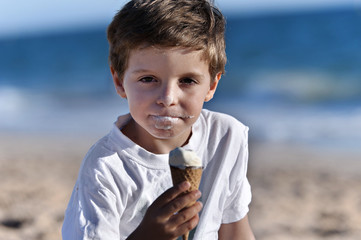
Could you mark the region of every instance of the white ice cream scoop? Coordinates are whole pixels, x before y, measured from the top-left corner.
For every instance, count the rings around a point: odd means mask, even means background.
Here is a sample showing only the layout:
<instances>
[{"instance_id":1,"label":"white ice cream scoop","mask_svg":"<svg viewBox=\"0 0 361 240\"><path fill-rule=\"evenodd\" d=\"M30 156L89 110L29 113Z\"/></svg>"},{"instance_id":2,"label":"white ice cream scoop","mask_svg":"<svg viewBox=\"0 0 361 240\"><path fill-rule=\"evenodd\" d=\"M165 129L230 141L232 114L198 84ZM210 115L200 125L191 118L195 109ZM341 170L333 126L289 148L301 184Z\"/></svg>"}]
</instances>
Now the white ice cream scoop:
<instances>
[{"instance_id":1,"label":"white ice cream scoop","mask_svg":"<svg viewBox=\"0 0 361 240\"><path fill-rule=\"evenodd\" d=\"M187 150L183 148L179 147L176 148L170 152L169 157L169 165L175 167L182 168L191 167L198 168L202 167L202 163L201 159L197 156L195 152L191 150Z\"/></svg>"}]
</instances>

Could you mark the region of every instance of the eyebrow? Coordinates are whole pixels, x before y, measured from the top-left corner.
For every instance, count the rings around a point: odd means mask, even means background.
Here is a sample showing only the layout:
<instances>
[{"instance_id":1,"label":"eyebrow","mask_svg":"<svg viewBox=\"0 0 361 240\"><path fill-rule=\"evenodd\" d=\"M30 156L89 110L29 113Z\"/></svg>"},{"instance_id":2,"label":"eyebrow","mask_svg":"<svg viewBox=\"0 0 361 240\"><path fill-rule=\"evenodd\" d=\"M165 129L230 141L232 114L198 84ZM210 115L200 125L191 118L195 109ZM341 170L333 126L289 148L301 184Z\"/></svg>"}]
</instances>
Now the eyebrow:
<instances>
[{"instance_id":1,"label":"eyebrow","mask_svg":"<svg viewBox=\"0 0 361 240\"><path fill-rule=\"evenodd\" d=\"M152 72L150 70L142 69L136 69L136 70L131 72L131 74L144 73Z\"/></svg>"},{"instance_id":2,"label":"eyebrow","mask_svg":"<svg viewBox=\"0 0 361 240\"><path fill-rule=\"evenodd\" d=\"M188 73L183 74L182 73L181 78L187 77L199 79L203 79L206 77L202 74L201 74L194 72L190 72Z\"/></svg>"},{"instance_id":3,"label":"eyebrow","mask_svg":"<svg viewBox=\"0 0 361 240\"><path fill-rule=\"evenodd\" d=\"M202 74L195 72L187 72L179 76L181 78L187 77L199 79L203 79L205 78L204 74ZM133 71L132 70L131 74L137 74L148 73L152 74L153 71L145 69L137 69Z\"/></svg>"}]
</instances>

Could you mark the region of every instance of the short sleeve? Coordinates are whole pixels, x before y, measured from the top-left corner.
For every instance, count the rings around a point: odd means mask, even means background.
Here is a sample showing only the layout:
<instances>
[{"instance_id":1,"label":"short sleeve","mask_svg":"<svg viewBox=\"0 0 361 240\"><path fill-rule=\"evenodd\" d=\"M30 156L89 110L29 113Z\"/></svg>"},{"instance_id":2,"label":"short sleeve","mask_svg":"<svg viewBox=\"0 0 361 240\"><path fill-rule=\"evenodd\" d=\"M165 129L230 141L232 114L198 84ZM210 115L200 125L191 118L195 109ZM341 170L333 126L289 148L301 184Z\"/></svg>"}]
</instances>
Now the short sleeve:
<instances>
[{"instance_id":1,"label":"short sleeve","mask_svg":"<svg viewBox=\"0 0 361 240\"><path fill-rule=\"evenodd\" d=\"M230 190L225 203L225 207L223 211L222 222L226 224L238 221L245 217L249 210L249 205L251 201L252 196L251 191L251 187L247 178L248 156L248 128L245 128L242 135L243 143L240 148L236 161L230 174L229 181L229 188Z\"/></svg>"},{"instance_id":2,"label":"short sleeve","mask_svg":"<svg viewBox=\"0 0 361 240\"><path fill-rule=\"evenodd\" d=\"M108 240L119 239L119 220L120 218L115 195L112 191L112 183L106 180L111 178L107 175L111 174L103 164L95 168L82 169L81 174L74 188L66 213L63 225L62 233L63 239L70 240L97 239Z\"/></svg>"},{"instance_id":3,"label":"short sleeve","mask_svg":"<svg viewBox=\"0 0 361 240\"><path fill-rule=\"evenodd\" d=\"M222 223L226 224L238 221L244 218L247 214L249 210L248 204L249 205L251 201L251 192L250 185L247 179L244 179L244 180L237 189L232 199L229 199L227 208L224 210L222 219Z\"/></svg>"}]
</instances>

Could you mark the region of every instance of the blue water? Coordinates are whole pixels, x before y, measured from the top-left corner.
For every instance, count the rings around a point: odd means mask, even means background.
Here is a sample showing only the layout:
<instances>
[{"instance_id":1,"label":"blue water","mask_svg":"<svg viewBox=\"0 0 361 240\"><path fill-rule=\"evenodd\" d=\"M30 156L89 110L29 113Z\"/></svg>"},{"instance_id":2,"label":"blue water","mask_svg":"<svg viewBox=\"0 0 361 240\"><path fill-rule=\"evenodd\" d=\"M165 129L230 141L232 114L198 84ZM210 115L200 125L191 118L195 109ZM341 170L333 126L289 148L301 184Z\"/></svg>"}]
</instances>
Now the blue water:
<instances>
[{"instance_id":1,"label":"blue water","mask_svg":"<svg viewBox=\"0 0 361 240\"><path fill-rule=\"evenodd\" d=\"M361 146L361 9L340 9L339 10L243 17L229 16L226 35L228 60L226 71L215 97L206 107L212 109L232 114L249 126L251 138L260 141L291 142L334 147L344 147L357 148ZM110 76L107 57L108 49L104 27L95 29L53 33L0 39L0 131L71 132L94 132L102 135L110 128L109 123L114 121L117 115L127 112L127 103L116 96Z\"/></svg>"}]
</instances>

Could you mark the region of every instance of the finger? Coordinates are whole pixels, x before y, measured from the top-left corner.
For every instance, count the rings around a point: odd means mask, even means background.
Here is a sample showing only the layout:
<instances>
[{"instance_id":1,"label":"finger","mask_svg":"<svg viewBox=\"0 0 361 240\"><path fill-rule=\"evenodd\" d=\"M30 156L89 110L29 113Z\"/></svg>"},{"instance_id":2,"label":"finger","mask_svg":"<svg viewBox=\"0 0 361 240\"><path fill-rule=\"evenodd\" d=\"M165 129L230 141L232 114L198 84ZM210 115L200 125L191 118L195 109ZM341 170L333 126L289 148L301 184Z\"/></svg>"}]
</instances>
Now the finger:
<instances>
[{"instance_id":1,"label":"finger","mask_svg":"<svg viewBox=\"0 0 361 240\"><path fill-rule=\"evenodd\" d=\"M169 224L173 226L178 227L183 224L189 221L199 214L203 206L201 202L196 202L195 204L190 207L182 209L181 211L171 217L169 221Z\"/></svg>"},{"instance_id":2,"label":"finger","mask_svg":"<svg viewBox=\"0 0 361 240\"><path fill-rule=\"evenodd\" d=\"M180 195L182 194L190 188L190 183L186 181L183 182L172 187L167 190L162 194L154 201L152 205L156 208L160 208L163 207L170 202Z\"/></svg>"},{"instance_id":3,"label":"finger","mask_svg":"<svg viewBox=\"0 0 361 240\"><path fill-rule=\"evenodd\" d=\"M176 227L175 234L178 236L184 235L186 233L190 231L196 227L199 222L199 216L200 215L196 214L187 221L181 224Z\"/></svg>"},{"instance_id":4,"label":"finger","mask_svg":"<svg viewBox=\"0 0 361 240\"><path fill-rule=\"evenodd\" d=\"M164 216L168 216L170 217L174 215L174 213L176 213L180 211L186 207L187 206L191 205L196 202L196 200L200 198L201 194L202 193L198 190L197 190L184 194L180 195L176 198L163 207L163 211Z\"/></svg>"}]
</instances>

